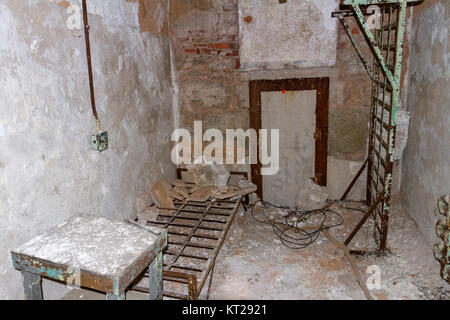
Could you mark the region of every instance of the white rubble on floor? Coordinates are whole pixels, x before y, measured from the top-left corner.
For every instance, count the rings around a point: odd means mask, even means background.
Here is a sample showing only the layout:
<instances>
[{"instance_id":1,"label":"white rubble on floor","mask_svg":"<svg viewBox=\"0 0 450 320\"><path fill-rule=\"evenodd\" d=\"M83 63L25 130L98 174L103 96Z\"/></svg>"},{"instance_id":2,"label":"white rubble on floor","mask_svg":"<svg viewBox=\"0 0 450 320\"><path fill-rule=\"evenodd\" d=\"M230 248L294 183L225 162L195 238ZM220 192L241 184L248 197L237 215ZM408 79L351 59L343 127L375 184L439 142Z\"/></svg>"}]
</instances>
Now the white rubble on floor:
<instances>
[{"instance_id":1,"label":"white rubble on floor","mask_svg":"<svg viewBox=\"0 0 450 320\"><path fill-rule=\"evenodd\" d=\"M191 164L186 166L188 171L193 182L199 186L212 185L223 187L227 185L230 177L230 173L225 165L215 164Z\"/></svg>"},{"instance_id":2,"label":"white rubble on floor","mask_svg":"<svg viewBox=\"0 0 450 320\"><path fill-rule=\"evenodd\" d=\"M311 179L307 179L303 186L300 187L297 204L299 209L304 210L313 210L322 208L327 205L327 201L330 197L330 193L327 187L323 187L318 185Z\"/></svg>"}]
</instances>

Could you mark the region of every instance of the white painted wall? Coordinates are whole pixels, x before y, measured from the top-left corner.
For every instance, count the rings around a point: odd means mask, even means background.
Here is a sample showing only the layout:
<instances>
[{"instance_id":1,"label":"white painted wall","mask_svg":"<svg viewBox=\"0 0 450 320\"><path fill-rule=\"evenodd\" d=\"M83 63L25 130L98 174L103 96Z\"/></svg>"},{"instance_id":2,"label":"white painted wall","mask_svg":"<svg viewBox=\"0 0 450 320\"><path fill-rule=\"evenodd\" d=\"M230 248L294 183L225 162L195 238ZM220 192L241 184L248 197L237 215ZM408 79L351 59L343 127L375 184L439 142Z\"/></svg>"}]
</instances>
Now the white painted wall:
<instances>
[{"instance_id":1,"label":"white painted wall","mask_svg":"<svg viewBox=\"0 0 450 320\"><path fill-rule=\"evenodd\" d=\"M338 8L339 0L289 0L284 4L280 4L278 0L239 0L240 57L242 70L271 69L319 67L333 66L336 62L337 32L337 19L331 17L331 13ZM252 22L248 23L243 20L248 16L252 16Z\"/></svg>"}]
</instances>

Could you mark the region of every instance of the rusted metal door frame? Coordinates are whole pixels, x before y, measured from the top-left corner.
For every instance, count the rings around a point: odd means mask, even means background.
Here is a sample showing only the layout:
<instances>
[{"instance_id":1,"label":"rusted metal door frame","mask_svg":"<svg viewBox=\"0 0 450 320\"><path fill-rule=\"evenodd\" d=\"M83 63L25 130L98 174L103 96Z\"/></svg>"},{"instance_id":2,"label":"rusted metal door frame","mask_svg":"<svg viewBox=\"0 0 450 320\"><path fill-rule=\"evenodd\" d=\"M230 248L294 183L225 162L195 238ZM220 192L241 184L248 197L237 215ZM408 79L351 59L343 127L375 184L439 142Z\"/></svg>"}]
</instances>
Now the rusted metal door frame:
<instances>
[{"instance_id":1,"label":"rusted metal door frame","mask_svg":"<svg viewBox=\"0 0 450 320\"><path fill-rule=\"evenodd\" d=\"M250 127L258 132L258 137L262 125L261 114L261 92L282 91L293 91L316 90L317 94L316 105L315 160L315 182L322 186L326 186L327 182L327 166L328 144L328 121L329 99L329 77L319 77L317 78L312 78L269 80L258 80L250 81L249 85L250 95ZM259 198L263 199L263 187L261 171L262 165L259 159L259 144L258 146L258 159L257 164L251 164L252 182L258 186L257 194Z\"/></svg>"}]
</instances>

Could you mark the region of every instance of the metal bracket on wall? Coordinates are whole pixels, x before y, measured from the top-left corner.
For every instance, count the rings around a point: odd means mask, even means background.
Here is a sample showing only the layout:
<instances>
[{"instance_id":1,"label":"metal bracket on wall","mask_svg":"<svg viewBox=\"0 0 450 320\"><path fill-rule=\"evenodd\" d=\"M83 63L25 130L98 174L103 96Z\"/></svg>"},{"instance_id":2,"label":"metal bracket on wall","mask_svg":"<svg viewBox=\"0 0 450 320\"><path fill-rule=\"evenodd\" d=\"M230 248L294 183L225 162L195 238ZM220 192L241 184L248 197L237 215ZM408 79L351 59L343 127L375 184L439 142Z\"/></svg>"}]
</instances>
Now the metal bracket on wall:
<instances>
[{"instance_id":1,"label":"metal bracket on wall","mask_svg":"<svg viewBox=\"0 0 450 320\"><path fill-rule=\"evenodd\" d=\"M96 121L97 132L92 136L91 144L93 149L100 152L105 151L108 147L108 134L106 131L102 131L99 118L96 107L96 106L93 75L91 54L90 39L89 32L90 28L88 20L87 1L83 0L82 2L83 8L83 16L85 35L86 51L88 71L90 92L90 95L92 112Z\"/></svg>"},{"instance_id":2,"label":"metal bracket on wall","mask_svg":"<svg viewBox=\"0 0 450 320\"><path fill-rule=\"evenodd\" d=\"M342 25L368 73L372 83L371 98L369 140L368 158L340 200L344 201L367 166L366 204L370 207L364 217L351 233L344 244L348 245L371 215L374 222L374 236L378 246L377 253L385 252L387 248L387 237L389 218L391 206L392 179L394 160L395 139L397 120L397 111L399 102L402 67L403 46L406 20L406 10L408 5L423 1L421 0L343 0L339 11L332 13L332 17L338 18ZM353 17L358 25L372 53L372 63L367 59L344 18ZM365 16L369 16L375 27L370 26ZM375 5L376 12L372 10Z\"/></svg>"}]
</instances>

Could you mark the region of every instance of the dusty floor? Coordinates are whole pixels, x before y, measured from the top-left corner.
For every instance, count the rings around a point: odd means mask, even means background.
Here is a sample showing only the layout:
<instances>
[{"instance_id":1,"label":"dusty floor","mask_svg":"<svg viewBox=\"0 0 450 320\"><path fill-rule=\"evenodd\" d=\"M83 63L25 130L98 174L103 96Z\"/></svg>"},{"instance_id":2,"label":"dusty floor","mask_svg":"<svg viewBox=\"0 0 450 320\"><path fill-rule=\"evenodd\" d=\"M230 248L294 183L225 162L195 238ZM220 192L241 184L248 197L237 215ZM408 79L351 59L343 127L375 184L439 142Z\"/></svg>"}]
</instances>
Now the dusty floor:
<instances>
[{"instance_id":1,"label":"dusty floor","mask_svg":"<svg viewBox=\"0 0 450 320\"><path fill-rule=\"evenodd\" d=\"M290 249L282 245L270 226L256 222L250 215L241 210L238 214L225 243L218 257L211 288L210 299L365 299L363 292L357 283L343 252L336 247L322 234L315 243L305 249L297 250ZM450 286L439 277L439 266L433 257L431 246L424 241L415 224L401 208L399 199L394 199L389 235L389 253L381 257L374 256L357 258L357 264L365 282L371 274L366 273L368 266L378 266L380 271L381 288L369 291L375 299L450 299ZM361 217L362 213L335 208L345 217L345 225L332 229L331 233L341 242ZM368 224L353 240L349 247L367 249L374 248L371 228ZM104 299L103 295L83 290L72 289L63 299ZM126 299L146 299L145 295L139 293L129 292ZM266 212L265 217L270 218L270 212ZM201 292L204 298L206 288Z\"/></svg>"}]
</instances>

